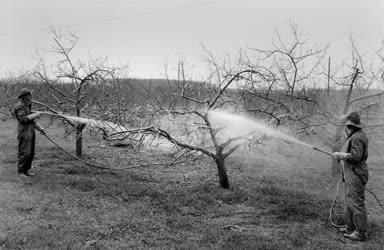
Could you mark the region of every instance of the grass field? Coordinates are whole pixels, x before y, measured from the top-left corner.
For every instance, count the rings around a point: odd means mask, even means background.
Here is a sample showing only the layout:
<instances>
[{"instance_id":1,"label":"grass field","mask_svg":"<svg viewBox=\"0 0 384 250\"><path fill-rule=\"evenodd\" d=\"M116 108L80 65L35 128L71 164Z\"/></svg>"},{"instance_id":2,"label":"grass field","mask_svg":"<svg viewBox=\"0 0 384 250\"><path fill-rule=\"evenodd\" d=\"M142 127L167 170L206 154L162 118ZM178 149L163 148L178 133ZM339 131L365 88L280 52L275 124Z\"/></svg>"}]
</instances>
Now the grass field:
<instances>
[{"instance_id":1,"label":"grass field","mask_svg":"<svg viewBox=\"0 0 384 250\"><path fill-rule=\"evenodd\" d=\"M368 193L367 204L369 215L368 243L353 243L343 238L328 222L328 213L338 180L329 177L330 160L327 156L293 145L282 144L274 147L260 146L251 152L241 151L229 159L227 165L231 188L227 191L219 187L214 164L209 158L172 166L150 164L171 161L171 156L163 151L138 151L131 149L100 146L100 139L93 136L85 136L85 158L120 170L98 170L84 165L71 159L39 135L34 170L37 176L26 178L16 175L16 123L12 120L0 120L0 249L293 249L384 249L384 212ZM384 199L384 171L382 161L369 162L371 178L369 184L380 197ZM64 138L62 129L52 125L46 133L65 148L73 151L72 137ZM342 213L342 198L335 210L339 218ZM148 164L144 167L126 169L141 164Z\"/></svg>"}]
</instances>

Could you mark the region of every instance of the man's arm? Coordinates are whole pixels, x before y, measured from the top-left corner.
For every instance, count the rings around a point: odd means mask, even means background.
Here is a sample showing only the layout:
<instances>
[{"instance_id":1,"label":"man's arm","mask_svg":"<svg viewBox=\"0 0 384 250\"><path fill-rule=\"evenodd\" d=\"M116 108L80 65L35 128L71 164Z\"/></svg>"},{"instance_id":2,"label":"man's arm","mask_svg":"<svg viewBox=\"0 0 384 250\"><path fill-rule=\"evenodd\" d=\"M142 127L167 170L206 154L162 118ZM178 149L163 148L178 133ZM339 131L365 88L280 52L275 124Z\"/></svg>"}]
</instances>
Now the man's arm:
<instances>
[{"instance_id":1,"label":"man's arm","mask_svg":"<svg viewBox=\"0 0 384 250\"><path fill-rule=\"evenodd\" d=\"M362 139L358 138L353 138L351 141L351 153L346 157L346 161L353 164L353 163L357 163L361 161L363 157L364 151L364 143Z\"/></svg>"},{"instance_id":2,"label":"man's arm","mask_svg":"<svg viewBox=\"0 0 384 250\"><path fill-rule=\"evenodd\" d=\"M40 125L40 124L35 121L33 121L33 125L35 128L36 129L42 134L45 135L45 128Z\"/></svg>"},{"instance_id":3,"label":"man's arm","mask_svg":"<svg viewBox=\"0 0 384 250\"><path fill-rule=\"evenodd\" d=\"M38 111L34 112L33 113L28 115L27 118L32 121L37 118L41 116L42 113Z\"/></svg>"},{"instance_id":4,"label":"man's arm","mask_svg":"<svg viewBox=\"0 0 384 250\"><path fill-rule=\"evenodd\" d=\"M20 106L15 107L13 114L14 113L16 119L23 125L29 124L33 122L34 121L29 118L29 113L26 109Z\"/></svg>"}]
</instances>

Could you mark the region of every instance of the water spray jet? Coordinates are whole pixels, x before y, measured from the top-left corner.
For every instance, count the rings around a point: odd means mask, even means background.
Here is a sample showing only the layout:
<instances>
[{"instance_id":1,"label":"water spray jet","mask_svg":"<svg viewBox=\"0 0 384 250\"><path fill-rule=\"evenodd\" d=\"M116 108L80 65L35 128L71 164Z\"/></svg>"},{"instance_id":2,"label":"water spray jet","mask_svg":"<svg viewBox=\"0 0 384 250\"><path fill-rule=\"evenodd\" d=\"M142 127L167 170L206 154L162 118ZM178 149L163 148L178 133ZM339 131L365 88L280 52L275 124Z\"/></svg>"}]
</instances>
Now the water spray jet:
<instances>
[{"instance_id":1,"label":"water spray jet","mask_svg":"<svg viewBox=\"0 0 384 250\"><path fill-rule=\"evenodd\" d=\"M232 137L239 136L238 132L245 133L252 135L247 138L251 140L253 136L257 134L262 134L288 142L295 143L325 154L331 156L332 156L332 153L309 144L299 140L289 135L270 127L262 122L242 116L237 115L229 113L222 111L210 111L210 115L212 119L220 123L224 123L226 130L222 132L226 135L224 136Z\"/></svg>"}]
</instances>

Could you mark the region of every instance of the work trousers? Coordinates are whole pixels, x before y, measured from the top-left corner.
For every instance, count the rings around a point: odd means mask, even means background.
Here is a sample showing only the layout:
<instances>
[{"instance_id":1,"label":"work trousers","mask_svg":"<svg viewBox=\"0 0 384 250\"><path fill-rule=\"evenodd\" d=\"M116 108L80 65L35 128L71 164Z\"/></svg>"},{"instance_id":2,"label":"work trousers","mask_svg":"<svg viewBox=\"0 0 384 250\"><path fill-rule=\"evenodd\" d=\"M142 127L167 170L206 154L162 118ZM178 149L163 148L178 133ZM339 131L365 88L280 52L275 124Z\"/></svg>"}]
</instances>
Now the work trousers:
<instances>
[{"instance_id":1,"label":"work trousers","mask_svg":"<svg viewBox=\"0 0 384 250\"><path fill-rule=\"evenodd\" d=\"M32 134L22 135L18 136L18 173L26 173L31 168L35 153L35 135L34 133Z\"/></svg>"},{"instance_id":2,"label":"work trousers","mask_svg":"<svg viewBox=\"0 0 384 250\"><path fill-rule=\"evenodd\" d=\"M349 167L345 167L345 178L346 200L346 204L345 215L346 223L348 231L353 231L355 230L364 234L367 230L367 211L365 205L365 186L368 179L359 175Z\"/></svg>"}]
</instances>

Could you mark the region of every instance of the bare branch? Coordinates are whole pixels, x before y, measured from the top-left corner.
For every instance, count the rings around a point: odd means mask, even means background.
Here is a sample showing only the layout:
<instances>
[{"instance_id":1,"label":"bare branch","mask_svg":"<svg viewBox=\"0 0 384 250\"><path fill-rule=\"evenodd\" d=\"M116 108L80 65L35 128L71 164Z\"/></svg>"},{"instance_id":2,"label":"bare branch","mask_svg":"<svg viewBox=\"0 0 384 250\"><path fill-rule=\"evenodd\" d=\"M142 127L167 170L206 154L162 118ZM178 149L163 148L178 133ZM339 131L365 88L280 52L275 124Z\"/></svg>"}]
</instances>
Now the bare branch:
<instances>
[{"instance_id":1,"label":"bare branch","mask_svg":"<svg viewBox=\"0 0 384 250\"><path fill-rule=\"evenodd\" d=\"M240 72L239 72L232 77L226 84L223 88L221 88L219 92L213 100L209 105L209 109L212 109L218 100L224 92L234 80L238 79L238 77L245 73L257 74L261 74L259 72L251 69L247 70L244 70Z\"/></svg>"},{"instance_id":2,"label":"bare branch","mask_svg":"<svg viewBox=\"0 0 384 250\"><path fill-rule=\"evenodd\" d=\"M384 93L384 91L382 91L377 93L362 96L355 98L349 101L349 104L353 104L353 103L368 99L370 98L382 96Z\"/></svg>"},{"instance_id":3,"label":"bare branch","mask_svg":"<svg viewBox=\"0 0 384 250\"><path fill-rule=\"evenodd\" d=\"M61 91L55 87L53 85L47 77L42 75L40 72L36 72L39 76L44 82L46 84L53 90L60 95L67 101L74 103L76 102L76 101L70 98L68 98L66 94L65 94Z\"/></svg>"}]
</instances>

